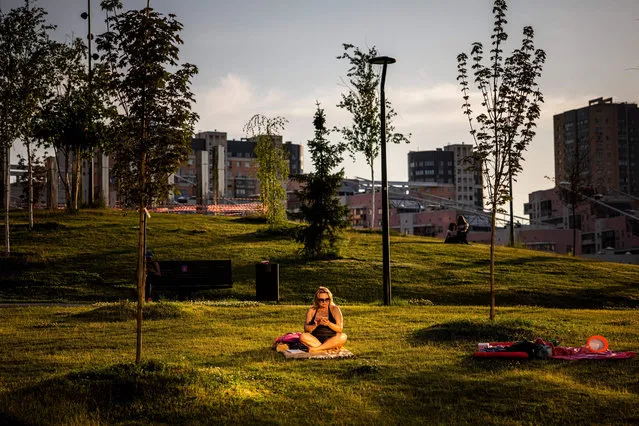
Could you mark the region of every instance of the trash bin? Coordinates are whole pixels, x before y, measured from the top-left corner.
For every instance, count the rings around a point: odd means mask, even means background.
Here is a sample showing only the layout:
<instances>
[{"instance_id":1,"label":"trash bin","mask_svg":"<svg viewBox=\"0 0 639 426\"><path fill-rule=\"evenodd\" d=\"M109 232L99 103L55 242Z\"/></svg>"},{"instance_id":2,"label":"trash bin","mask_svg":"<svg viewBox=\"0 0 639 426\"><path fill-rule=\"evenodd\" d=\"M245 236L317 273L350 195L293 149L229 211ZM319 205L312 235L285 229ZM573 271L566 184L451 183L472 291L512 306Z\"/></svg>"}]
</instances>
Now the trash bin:
<instances>
[{"instance_id":1,"label":"trash bin","mask_svg":"<svg viewBox=\"0 0 639 426\"><path fill-rule=\"evenodd\" d=\"M259 301L279 301L279 264L263 262L256 265L256 299Z\"/></svg>"}]
</instances>

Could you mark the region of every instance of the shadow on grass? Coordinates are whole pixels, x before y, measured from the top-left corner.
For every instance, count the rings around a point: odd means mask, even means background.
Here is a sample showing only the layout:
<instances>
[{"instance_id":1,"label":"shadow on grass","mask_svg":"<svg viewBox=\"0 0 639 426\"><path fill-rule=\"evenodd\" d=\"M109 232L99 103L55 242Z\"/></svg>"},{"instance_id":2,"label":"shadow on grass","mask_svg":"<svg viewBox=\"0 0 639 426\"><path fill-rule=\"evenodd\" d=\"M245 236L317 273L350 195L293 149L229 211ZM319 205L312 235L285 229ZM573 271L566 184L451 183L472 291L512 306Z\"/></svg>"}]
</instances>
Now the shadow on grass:
<instances>
[{"instance_id":1,"label":"shadow on grass","mask_svg":"<svg viewBox=\"0 0 639 426\"><path fill-rule=\"evenodd\" d=\"M99 423L110 423L131 422L180 424L198 419L206 418L208 408L195 398L190 397L191 389L198 389L203 392L209 389L222 386L222 383L215 383L215 377L210 377L188 367L176 366L169 366L159 362L150 361L137 364L118 364L106 367L78 371L38 383L38 384L3 395L0 400L0 419L10 419L23 424L37 424L93 423L99 419Z\"/></svg>"},{"instance_id":2,"label":"shadow on grass","mask_svg":"<svg viewBox=\"0 0 639 426\"><path fill-rule=\"evenodd\" d=\"M0 300L25 301L93 301L97 300L108 301L113 301L129 297L133 294L129 288L121 288L105 283L100 275L94 272L76 271L59 271L33 268L25 271L14 272L6 277L0 278Z\"/></svg>"},{"instance_id":3,"label":"shadow on grass","mask_svg":"<svg viewBox=\"0 0 639 426\"><path fill-rule=\"evenodd\" d=\"M547 289L540 288L530 289L513 289L499 290L496 295L497 301L497 307L526 306L535 306L549 308L578 309L608 309L612 308L627 309L639 309L639 301L632 292L631 285L621 285L593 288L577 288L561 293L556 289L551 288ZM463 292L445 292L439 291L439 287L461 287L468 284L472 285L475 283L460 282L453 284L444 281L432 284L430 288L418 287L410 287L402 288L399 284L393 288L394 296L407 299L414 298L422 298L432 300L435 305L469 306L481 305L487 306L490 299L487 287L485 291ZM623 292L630 293L626 296Z\"/></svg>"},{"instance_id":4,"label":"shadow on grass","mask_svg":"<svg viewBox=\"0 0 639 426\"><path fill-rule=\"evenodd\" d=\"M441 241L409 241L411 240L405 241L397 241L393 240L392 245L401 245L405 244L412 245L444 245L443 240Z\"/></svg>"},{"instance_id":5,"label":"shadow on grass","mask_svg":"<svg viewBox=\"0 0 639 426\"><path fill-rule=\"evenodd\" d=\"M409 338L409 343L415 346L425 345L429 343L443 343L456 344L485 342L531 340L535 337L531 323L524 321L500 321L496 322L484 321L480 321L461 320L441 324L437 324L424 329L416 330Z\"/></svg>"},{"instance_id":6,"label":"shadow on grass","mask_svg":"<svg viewBox=\"0 0 639 426\"><path fill-rule=\"evenodd\" d=\"M66 225L56 222L41 222L43 223L36 222L34 224L34 228L32 232L52 232L64 231L68 229ZM28 224L11 224L11 230L17 232L24 231L28 231Z\"/></svg>"},{"instance_id":7,"label":"shadow on grass","mask_svg":"<svg viewBox=\"0 0 639 426\"><path fill-rule=\"evenodd\" d=\"M121 301L123 302L105 304L94 309L70 316L70 319L82 322L122 322L135 320L137 312L137 304L133 302ZM143 316L144 320L159 320L176 319L188 317L190 314L186 312L180 303L163 302L157 303L146 303L143 308Z\"/></svg>"},{"instance_id":8,"label":"shadow on grass","mask_svg":"<svg viewBox=\"0 0 639 426\"><path fill-rule=\"evenodd\" d=\"M551 365L552 361L535 361L523 363L499 360L487 362L472 361L473 364L481 366L476 372L471 366L456 371L436 370L417 373L397 373L397 377L389 386L399 386L406 390L401 393L385 393L384 404L387 408L388 422L393 423L401 418L402 413L410 412L412 418L428 419L429 424L475 424L480 419L487 424L519 423L528 424L589 424L605 412L607 424L635 424L639 419L639 410L634 400L622 391L601 393L595 390L603 384L595 379L591 382L579 380L569 384L562 381L552 381L548 379L549 372L558 368ZM539 372L539 374L516 374L522 371ZM489 366L494 366L493 374L486 374ZM574 368L583 368L583 364ZM614 380L604 382L612 384ZM547 409L550 403L553 409Z\"/></svg>"},{"instance_id":9,"label":"shadow on grass","mask_svg":"<svg viewBox=\"0 0 639 426\"><path fill-rule=\"evenodd\" d=\"M574 262L570 259L565 259L560 257L544 256L522 256L504 260L495 260L495 267L498 268L501 266L520 266L530 264L536 264L549 262L554 263L567 263ZM490 261L489 257L484 259L477 259L468 263L467 267L486 267L490 265Z\"/></svg>"}]
</instances>

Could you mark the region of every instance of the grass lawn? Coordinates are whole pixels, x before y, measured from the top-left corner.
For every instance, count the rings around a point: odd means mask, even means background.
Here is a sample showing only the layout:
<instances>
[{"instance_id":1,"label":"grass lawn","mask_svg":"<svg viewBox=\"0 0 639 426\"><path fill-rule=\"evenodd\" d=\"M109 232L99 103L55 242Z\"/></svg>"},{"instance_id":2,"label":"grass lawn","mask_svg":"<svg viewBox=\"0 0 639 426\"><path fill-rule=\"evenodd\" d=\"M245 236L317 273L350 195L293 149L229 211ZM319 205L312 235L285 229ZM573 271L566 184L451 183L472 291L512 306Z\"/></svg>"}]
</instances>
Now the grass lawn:
<instances>
[{"instance_id":1,"label":"grass lawn","mask_svg":"<svg viewBox=\"0 0 639 426\"><path fill-rule=\"evenodd\" d=\"M155 214L149 221L148 244L157 260L216 259L232 259L234 288L196 295L202 299L255 300L255 264L263 260L280 263L280 297L282 303L307 303L319 284L329 286L340 303L374 303L382 300L381 234L351 231L345 234L342 259L332 261L305 261L298 256L299 244L287 237L268 234L264 225L251 220L194 215ZM26 217L21 213L12 217L12 258L0 258L0 302L21 301L114 301L134 298L137 237L137 218L135 214L124 215L120 212L95 210L73 215L39 212L35 232L26 229ZM557 308L639 308L639 266L599 262L523 249L496 247L496 282L498 306L530 305ZM489 247L481 243L468 246L443 244L439 239L409 236L391 236L391 270L393 297L405 301L418 299L429 300L438 305L488 305Z\"/></svg>"},{"instance_id":2,"label":"grass lawn","mask_svg":"<svg viewBox=\"0 0 639 426\"><path fill-rule=\"evenodd\" d=\"M607 336L613 350L637 349L639 342L639 316L636 310L562 310L526 307L500 309L495 324L487 322L485 307L399 306L343 305L346 330L350 337L347 347L358 357L344 360L287 360L269 348L275 336L300 329L306 307L249 304L165 302L148 305L144 333L144 364L134 368L135 322L132 318L133 306L120 303L73 307L17 307L0 309L0 419L30 424L243 423L305 424L320 415L323 423L354 424L478 423L493 424L590 424L599 418L603 424L637 424L639 420L639 363L636 359L611 361L503 361L475 360L470 357L478 341L542 337L559 339L566 346L581 346L592 333Z\"/></svg>"},{"instance_id":3,"label":"grass lawn","mask_svg":"<svg viewBox=\"0 0 639 426\"><path fill-rule=\"evenodd\" d=\"M73 215L38 212L36 230L28 233L23 213L12 214L12 258L0 258L0 301L9 305L0 309L0 424L187 424L238 423L431 424L573 424L578 423L639 424L639 360L591 361L504 361L475 360L471 356L478 342L542 338L559 340L565 346L582 346L590 335L601 334L609 340L611 350L639 350L639 270L637 266L597 262L521 249L497 247L497 321L488 322L488 245L447 246L432 238L392 236L391 243L394 306L381 306L381 234L347 231L341 260L306 262L297 256L298 245L286 236L269 234L259 222L242 219L156 214L149 221L148 242L158 260L185 259L233 259L234 288L197 294L197 302L155 302L145 305L143 364L134 365L135 349L134 291L137 227L136 215L96 210ZM351 360L286 360L269 348L277 335L300 330L308 303L319 284L331 288L345 316L346 347L357 355ZM280 304L255 303L255 263L267 259L280 264ZM23 306L15 302L87 302L82 305Z\"/></svg>"}]
</instances>

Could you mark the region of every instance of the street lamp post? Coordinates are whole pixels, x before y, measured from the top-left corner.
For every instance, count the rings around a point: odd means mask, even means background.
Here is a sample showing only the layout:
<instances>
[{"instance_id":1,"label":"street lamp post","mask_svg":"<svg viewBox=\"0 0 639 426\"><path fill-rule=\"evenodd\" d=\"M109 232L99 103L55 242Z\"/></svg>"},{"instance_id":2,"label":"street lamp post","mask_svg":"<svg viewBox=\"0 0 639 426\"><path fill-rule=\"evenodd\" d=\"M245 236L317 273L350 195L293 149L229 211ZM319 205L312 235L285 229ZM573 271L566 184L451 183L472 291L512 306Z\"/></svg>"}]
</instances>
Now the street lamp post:
<instances>
[{"instance_id":1,"label":"street lamp post","mask_svg":"<svg viewBox=\"0 0 639 426\"><path fill-rule=\"evenodd\" d=\"M390 252L389 217L388 187L386 151L386 135L385 92L384 90L387 65L397 62L394 58L384 56L371 58L369 63L373 64L382 65L382 73L380 95L381 113L380 111L381 133L382 191L382 217L383 261L383 294L384 304L388 306L391 302Z\"/></svg>"},{"instance_id":2,"label":"street lamp post","mask_svg":"<svg viewBox=\"0 0 639 426\"><path fill-rule=\"evenodd\" d=\"M91 91L92 89L92 43L93 35L91 31L91 0L87 0L87 12L82 12L81 17L87 21L87 30L88 60L88 89L90 100L93 95ZM88 167L89 181L88 202L91 207L94 207L95 202L94 195L95 188L94 173L94 158L92 146L89 150L89 158ZM89 105L89 112L90 114L92 105Z\"/></svg>"}]
</instances>

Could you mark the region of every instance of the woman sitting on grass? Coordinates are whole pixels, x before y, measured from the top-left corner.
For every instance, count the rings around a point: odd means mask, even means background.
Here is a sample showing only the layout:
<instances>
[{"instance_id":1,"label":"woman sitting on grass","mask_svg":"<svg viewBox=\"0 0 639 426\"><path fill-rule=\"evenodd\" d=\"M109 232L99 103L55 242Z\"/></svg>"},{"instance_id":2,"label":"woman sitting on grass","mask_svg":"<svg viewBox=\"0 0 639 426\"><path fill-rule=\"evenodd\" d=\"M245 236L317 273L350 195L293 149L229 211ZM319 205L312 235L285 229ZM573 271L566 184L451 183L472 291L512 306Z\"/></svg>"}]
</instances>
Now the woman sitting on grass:
<instances>
[{"instance_id":1,"label":"woman sitting on grass","mask_svg":"<svg viewBox=\"0 0 639 426\"><path fill-rule=\"evenodd\" d=\"M467 240L467 236L469 228L469 225L464 216L460 215L458 218L457 225L457 241L458 243L469 244Z\"/></svg>"},{"instance_id":2,"label":"woman sitting on grass","mask_svg":"<svg viewBox=\"0 0 639 426\"><path fill-rule=\"evenodd\" d=\"M304 328L304 332L300 337L300 342L309 348L309 353L325 351L343 346L347 339L346 334L342 332L343 326L343 319L342 314L338 306L333 303L333 296L329 289L325 287L319 287L315 294L313 305L307 311Z\"/></svg>"}]
</instances>

